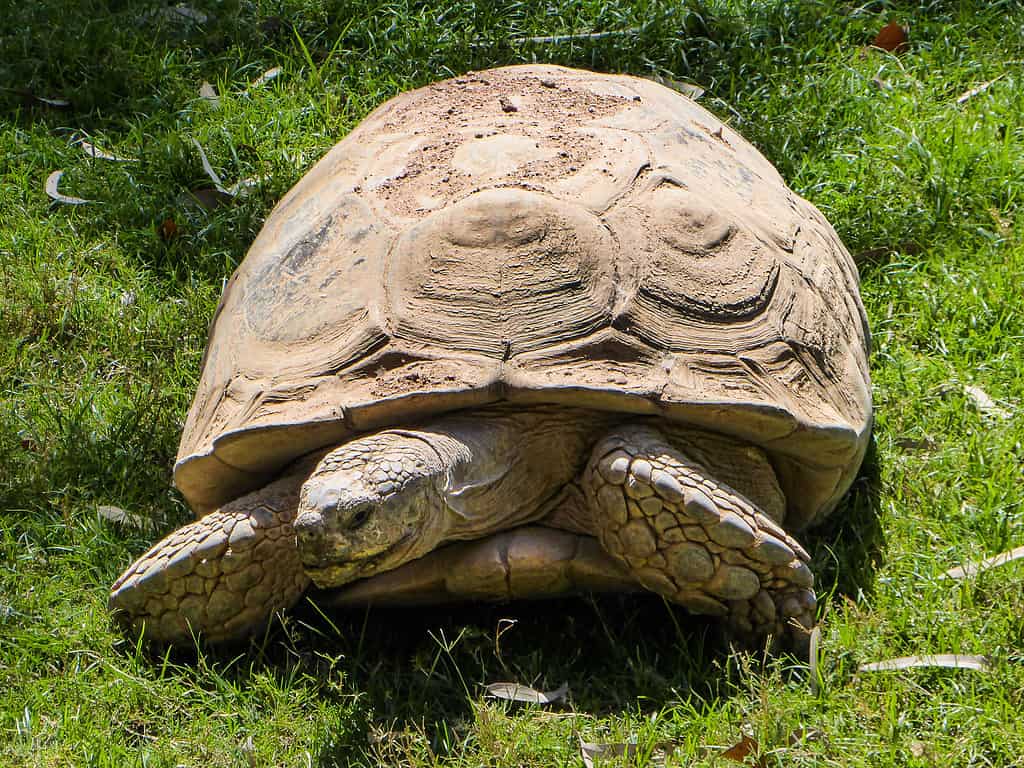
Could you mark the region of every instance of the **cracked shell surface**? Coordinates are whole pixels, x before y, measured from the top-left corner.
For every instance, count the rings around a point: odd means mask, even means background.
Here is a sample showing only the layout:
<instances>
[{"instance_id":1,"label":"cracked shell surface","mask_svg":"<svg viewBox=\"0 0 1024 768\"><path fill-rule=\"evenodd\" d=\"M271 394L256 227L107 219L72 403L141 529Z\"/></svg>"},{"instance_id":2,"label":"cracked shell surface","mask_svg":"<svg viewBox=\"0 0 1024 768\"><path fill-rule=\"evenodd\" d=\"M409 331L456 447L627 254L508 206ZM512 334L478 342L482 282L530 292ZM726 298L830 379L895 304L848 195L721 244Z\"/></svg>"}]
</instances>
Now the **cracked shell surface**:
<instances>
[{"instance_id":1,"label":"cracked shell surface","mask_svg":"<svg viewBox=\"0 0 1024 768\"><path fill-rule=\"evenodd\" d=\"M522 66L472 73L396 96L373 112L308 172L274 209L225 291L211 329L202 377L180 444L175 481L198 514L264 484L295 457L363 431L404 424L415 417L498 402L554 403L626 413L653 414L733 436L768 450L790 504L786 527L796 531L830 510L847 488L866 447L870 418L866 325L853 260L819 210L788 189L772 165L739 135L690 99L648 80L545 66ZM658 483L659 492L675 498L678 489ZM502 110L503 98L518 105L515 113Z\"/></svg>"}]
</instances>

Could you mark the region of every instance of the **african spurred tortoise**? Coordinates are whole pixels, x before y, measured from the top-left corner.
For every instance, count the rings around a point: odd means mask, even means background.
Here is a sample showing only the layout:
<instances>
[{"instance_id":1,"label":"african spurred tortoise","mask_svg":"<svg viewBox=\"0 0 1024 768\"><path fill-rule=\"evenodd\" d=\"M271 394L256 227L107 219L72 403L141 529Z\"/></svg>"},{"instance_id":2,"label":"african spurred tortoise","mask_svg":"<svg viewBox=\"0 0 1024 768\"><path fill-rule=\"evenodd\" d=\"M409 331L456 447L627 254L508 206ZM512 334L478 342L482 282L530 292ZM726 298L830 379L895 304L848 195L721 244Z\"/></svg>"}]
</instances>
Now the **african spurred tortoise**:
<instances>
[{"instance_id":1,"label":"african spurred tortoise","mask_svg":"<svg viewBox=\"0 0 1024 768\"><path fill-rule=\"evenodd\" d=\"M276 207L225 290L211 329L201 380L181 440L174 480L199 517L146 551L114 585L110 603L125 623L158 642L189 642L194 632L214 641L246 635L298 600L310 583L336 589L339 603L501 599L645 587L700 614L722 615L740 633L756 637L811 625L816 602L806 553L793 537L833 509L850 484L867 446L871 419L867 330L854 263L817 208L790 191L772 165L743 138L686 97L648 80L545 66L517 66L469 74L394 97L371 114L308 173Z\"/></svg>"}]
</instances>

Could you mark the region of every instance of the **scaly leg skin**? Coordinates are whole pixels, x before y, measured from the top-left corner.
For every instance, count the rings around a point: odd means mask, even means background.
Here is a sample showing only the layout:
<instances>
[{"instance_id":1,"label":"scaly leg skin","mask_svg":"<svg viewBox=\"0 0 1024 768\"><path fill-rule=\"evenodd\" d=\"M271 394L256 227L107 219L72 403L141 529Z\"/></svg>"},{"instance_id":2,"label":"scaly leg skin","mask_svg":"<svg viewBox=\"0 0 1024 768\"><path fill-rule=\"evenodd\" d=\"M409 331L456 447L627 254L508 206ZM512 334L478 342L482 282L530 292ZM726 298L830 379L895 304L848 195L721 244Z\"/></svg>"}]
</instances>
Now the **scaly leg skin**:
<instances>
[{"instance_id":1,"label":"scaly leg skin","mask_svg":"<svg viewBox=\"0 0 1024 768\"><path fill-rule=\"evenodd\" d=\"M723 616L739 638L760 643L770 633L777 642L789 642L796 651L804 648L808 631L813 625L816 604L808 555L801 546L746 498L709 475L707 470L670 443L662 433L650 427L625 425L599 441L583 474L583 486L595 513L595 524L601 544L614 556L626 563L644 586L697 613Z\"/></svg>"},{"instance_id":2,"label":"scaly leg skin","mask_svg":"<svg viewBox=\"0 0 1024 768\"><path fill-rule=\"evenodd\" d=\"M170 644L192 644L194 635L212 643L241 638L265 626L275 612L292 607L310 583L302 568L292 528L300 486L306 475L291 475L229 503L167 536L140 557L113 585L108 605L120 622L149 641Z\"/></svg>"}]
</instances>

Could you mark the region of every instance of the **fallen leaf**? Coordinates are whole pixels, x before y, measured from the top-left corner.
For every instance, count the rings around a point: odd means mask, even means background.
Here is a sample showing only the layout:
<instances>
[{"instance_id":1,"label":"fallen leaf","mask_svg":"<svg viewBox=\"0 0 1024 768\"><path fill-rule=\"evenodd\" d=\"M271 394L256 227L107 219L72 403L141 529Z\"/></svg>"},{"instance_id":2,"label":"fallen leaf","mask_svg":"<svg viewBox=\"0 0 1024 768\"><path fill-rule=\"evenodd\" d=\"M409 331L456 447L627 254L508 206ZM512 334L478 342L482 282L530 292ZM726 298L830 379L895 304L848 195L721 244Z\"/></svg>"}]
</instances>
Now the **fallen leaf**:
<instances>
[{"instance_id":1,"label":"fallen leaf","mask_svg":"<svg viewBox=\"0 0 1024 768\"><path fill-rule=\"evenodd\" d=\"M212 167L202 147L197 140L193 138L192 141L199 153L204 170L213 182L217 190L225 194L230 194L224 187L221 179Z\"/></svg>"},{"instance_id":2,"label":"fallen leaf","mask_svg":"<svg viewBox=\"0 0 1024 768\"><path fill-rule=\"evenodd\" d=\"M240 180L227 189L227 193L232 196L243 197L249 194L250 191L269 178L265 176L256 176Z\"/></svg>"},{"instance_id":3,"label":"fallen leaf","mask_svg":"<svg viewBox=\"0 0 1024 768\"><path fill-rule=\"evenodd\" d=\"M257 88L278 77L282 72L282 68L278 66L267 70L260 76L251 82L249 88Z\"/></svg>"},{"instance_id":4,"label":"fallen leaf","mask_svg":"<svg viewBox=\"0 0 1024 768\"><path fill-rule=\"evenodd\" d=\"M189 6L184 4L179 5L161 10L160 15L167 19L176 21L185 20L193 23L200 24L206 23L209 19L208 15Z\"/></svg>"},{"instance_id":5,"label":"fallen leaf","mask_svg":"<svg viewBox=\"0 0 1024 768\"><path fill-rule=\"evenodd\" d=\"M606 38L637 34L642 30L639 26L620 30L586 33L528 37L513 38L509 41L513 44L555 44L569 42L600 40Z\"/></svg>"},{"instance_id":6,"label":"fallen leaf","mask_svg":"<svg viewBox=\"0 0 1024 768\"><path fill-rule=\"evenodd\" d=\"M982 415L1003 420L1010 418L1012 415L1010 411L998 405L984 390L979 387L971 385L964 385L964 392L982 414Z\"/></svg>"},{"instance_id":7,"label":"fallen leaf","mask_svg":"<svg viewBox=\"0 0 1024 768\"><path fill-rule=\"evenodd\" d=\"M791 746L796 746L802 743L816 742L824 740L825 734L822 730L815 728L801 728L803 727L792 730L788 737L788 744Z\"/></svg>"},{"instance_id":8,"label":"fallen leaf","mask_svg":"<svg viewBox=\"0 0 1024 768\"><path fill-rule=\"evenodd\" d=\"M157 228L158 235L165 242L169 242L178 236L178 227L174 219L169 217L161 221Z\"/></svg>"},{"instance_id":9,"label":"fallen leaf","mask_svg":"<svg viewBox=\"0 0 1024 768\"><path fill-rule=\"evenodd\" d=\"M750 736L743 734L741 740L729 748L720 753L720 757L740 763L745 763L749 756L754 756L755 760L753 764L759 768L763 768L766 764L764 758L757 756L758 746L758 742Z\"/></svg>"},{"instance_id":10,"label":"fallen leaf","mask_svg":"<svg viewBox=\"0 0 1024 768\"><path fill-rule=\"evenodd\" d=\"M85 140L80 140L78 144L86 155L93 158L116 162L136 162L135 158L120 157L106 152L90 142Z\"/></svg>"},{"instance_id":11,"label":"fallen leaf","mask_svg":"<svg viewBox=\"0 0 1024 768\"><path fill-rule=\"evenodd\" d=\"M191 190L187 193L187 197L199 203L201 207L208 211L215 210L228 202L232 199L232 195L228 192L212 188L201 188L199 189ZM184 195L181 198L186 199Z\"/></svg>"},{"instance_id":12,"label":"fallen leaf","mask_svg":"<svg viewBox=\"0 0 1024 768\"><path fill-rule=\"evenodd\" d=\"M809 674L811 691L813 695L818 695L820 684L818 665L819 667L819 657L820 639L821 633L820 626L816 626L810 631L809 644Z\"/></svg>"},{"instance_id":13,"label":"fallen leaf","mask_svg":"<svg viewBox=\"0 0 1024 768\"><path fill-rule=\"evenodd\" d=\"M568 691L568 686L566 682L556 690L548 692L541 692L527 686L509 682L499 682L487 685L485 689L485 695L494 698L527 703L548 704L564 699Z\"/></svg>"},{"instance_id":14,"label":"fallen leaf","mask_svg":"<svg viewBox=\"0 0 1024 768\"><path fill-rule=\"evenodd\" d=\"M64 171L58 170L51 173L48 177L45 183L45 190L47 195L54 200L63 204L76 205L86 204L93 201L62 194L59 190L59 183L63 175Z\"/></svg>"},{"instance_id":15,"label":"fallen leaf","mask_svg":"<svg viewBox=\"0 0 1024 768\"><path fill-rule=\"evenodd\" d=\"M38 96L32 93L32 97L38 101L52 107L55 110L66 110L71 107L71 102L66 98L46 98L46 96Z\"/></svg>"},{"instance_id":16,"label":"fallen leaf","mask_svg":"<svg viewBox=\"0 0 1024 768\"><path fill-rule=\"evenodd\" d=\"M183 26L201 25L207 22L210 17L205 13L185 4L179 4L175 6L149 10L139 14L136 18L137 25L142 25L154 20L160 20Z\"/></svg>"},{"instance_id":17,"label":"fallen leaf","mask_svg":"<svg viewBox=\"0 0 1024 768\"><path fill-rule=\"evenodd\" d=\"M585 768L595 768L595 758L606 759L621 756L633 757L636 753L637 747L636 743L602 743L586 742L580 737L580 747L581 757Z\"/></svg>"},{"instance_id":18,"label":"fallen leaf","mask_svg":"<svg viewBox=\"0 0 1024 768\"><path fill-rule=\"evenodd\" d=\"M894 21L885 25L876 36L871 46L890 52L901 53L908 49L908 39L907 28Z\"/></svg>"},{"instance_id":19,"label":"fallen leaf","mask_svg":"<svg viewBox=\"0 0 1024 768\"><path fill-rule=\"evenodd\" d=\"M927 756L931 758L933 750L930 745L925 742L918 740L913 740L910 745L910 752L913 757L920 758Z\"/></svg>"},{"instance_id":20,"label":"fallen leaf","mask_svg":"<svg viewBox=\"0 0 1024 768\"><path fill-rule=\"evenodd\" d=\"M942 578L947 578L959 580L973 576L980 572L1020 559L1024 559L1024 545L988 558L952 568L942 574Z\"/></svg>"},{"instance_id":21,"label":"fallen leaf","mask_svg":"<svg viewBox=\"0 0 1024 768\"><path fill-rule=\"evenodd\" d=\"M961 105L972 98L982 93L1005 76L1005 73L993 79L985 82L962 93L956 100L956 105Z\"/></svg>"},{"instance_id":22,"label":"fallen leaf","mask_svg":"<svg viewBox=\"0 0 1024 768\"><path fill-rule=\"evenodd\" d=\"M894 439L894 446L908 450L921 450L930 449L935 447L935 441L929 437L920 438L901 437Z\"/></svg>"},{"instance_id":23,"label":"fallen leaf","mask_svg":"<svg viewBox=\"0 0 1024 768\"><path fill-rule=\"evenodd\" d=\"M219 97L215 88L212 84L204 80L200 87L199 92L200 98L206 102L212 109L219 109L220 105Z\"/></svg>"},{"instance_id":24,"label":"fallen leaf","mask_svg":"<svg viewBox=\"0 0 1024 768\"><path fill-rule=\"evenodd\" d=\"M611 743L597 742L587 742L578 736L579 740L581 757L585 768L593 768L605 760L624 756L633 760L637 754L639 749L635 736L631 736L629 742L615 742ZM679 742L667 741L661 741L654 744L651 750L651 765L665 765L667 757L672 754L679 746Z\"/></svg>"},{"instance_id":25,"label":"fallen leaf","mask_svg":"<svg viewBox=\"0 0 1024 768\"><path fill-rule=\"evenodd\" d=\"M913 668L928 668L933 667L978 670L985 670L989 668L988 660L982 656L951 654L938 654L934 655L901 657L859 665L858 672L894 671Z\"/></svg>"},{"instance_id":26,"label":"fallen leaf","mask_svg":"<svg viewBox=\"0 0 1024 768\"><path fill-rule=\"evenodd\" d=\"M111 522L139 529L143 529L148 527L148 521L144 517L132 514L127 512L121 508L109 505L102 505L97 507L97 512L100 517Z\"/></svg>"},{"instance_id":27,"label":"fallen leaf","mask_svg":"<svg viewBox=\"0 0 1024 768\"><path fill-rule=\"evenodd\" d=\"M245 757L246 761L251 768L255 768L256 762L256 753L252 735L249 734L244 743L240 746L240 750Z\"/></svg>"}]
</instances>

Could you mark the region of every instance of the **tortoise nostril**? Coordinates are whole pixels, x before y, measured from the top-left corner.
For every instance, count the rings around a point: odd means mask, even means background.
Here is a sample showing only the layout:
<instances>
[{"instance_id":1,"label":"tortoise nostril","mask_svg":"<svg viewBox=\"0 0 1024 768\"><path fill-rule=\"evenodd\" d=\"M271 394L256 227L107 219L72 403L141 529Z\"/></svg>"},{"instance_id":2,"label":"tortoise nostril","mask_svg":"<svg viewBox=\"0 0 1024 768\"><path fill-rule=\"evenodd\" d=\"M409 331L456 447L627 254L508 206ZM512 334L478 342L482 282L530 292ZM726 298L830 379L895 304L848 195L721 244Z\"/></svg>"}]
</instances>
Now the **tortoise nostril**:
<instances>
[{"instance_id":1,"label":"tortoise nostril","mask_svg":"<svg viewBox=\"0 0 1024 768\"><path fill-rule=\"evenodd\" d=\"M303 511L296 519L293 524L294 531L301 537L308 537L322 532L324 527L324 521L322 515L317 511Z\"/></svg>"}]
</instances>

